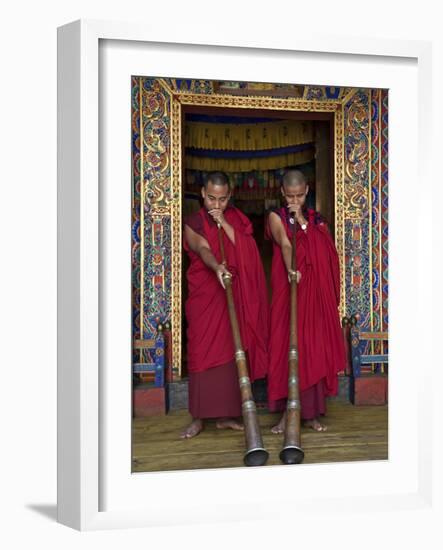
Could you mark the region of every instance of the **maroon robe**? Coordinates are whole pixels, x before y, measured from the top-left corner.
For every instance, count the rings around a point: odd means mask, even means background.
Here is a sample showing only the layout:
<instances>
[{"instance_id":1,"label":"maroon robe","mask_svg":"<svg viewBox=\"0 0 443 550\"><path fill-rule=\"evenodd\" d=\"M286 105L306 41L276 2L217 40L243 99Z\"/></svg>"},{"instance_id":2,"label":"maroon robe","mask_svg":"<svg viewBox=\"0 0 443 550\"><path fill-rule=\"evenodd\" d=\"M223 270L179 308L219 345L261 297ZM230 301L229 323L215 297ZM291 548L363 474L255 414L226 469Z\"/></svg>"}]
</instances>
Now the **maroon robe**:
<instances>
[{"instance_id":1,"label":"maroon robe","mask_svg":"<svg viewBox=\"0 0 443 550\"><path fill-rule=\"evenodd\" d=\"M228 311L226 294L214 271L206 266L199 255L191 251L185 239L184 246L190 258L190 266L186 274L189 292L185 307L185 312L188 324L187 337L190 412L194 418L204 418L226 416L239 416L241 412L241 402L234 356L235 351ZM227 267L233 276L232 287L243 347L246 352L251 380L265 377L267 370L267 346L269 315L265 276L253 234L252 225L246 216L234 207L227 207L223 216L234 229L235 246L229 239L224 231L222 231ZM203 207L186 220L185 224L206 239L217 261L221 263L217 225Z\"/></svg>"},{"instance_id":2,"label":"maroon robe","mask_svg":"<svg viewBox=\"0 0 443 550\"><path fill-rule=\"evenodd\" d=\"M302 418L307 419L313 418L325 412L325 397L337 394L338 384L337 373L345 369L345 353L338 310L340 296L339 263L335 245L323 218L313 210L303 210L309 224L305 232L298 223L293 225L289 223L289 213L287 208L280 208L275 213L279 215L290 241L292 240L292 227L296 228L296 257L297 269L301 274L301 279L297 286L297 324L299 363L299 383L302 413ZM288 390L288 363L290 308L290 289L286 267L280 246L273 241L273 256L271 278L273 293L271 309L271 321L269 353L270 360L268 376L268 402L270 410L283 410ZM268 221L267 236L272 238Z\"/></svg>"}]
</instances>

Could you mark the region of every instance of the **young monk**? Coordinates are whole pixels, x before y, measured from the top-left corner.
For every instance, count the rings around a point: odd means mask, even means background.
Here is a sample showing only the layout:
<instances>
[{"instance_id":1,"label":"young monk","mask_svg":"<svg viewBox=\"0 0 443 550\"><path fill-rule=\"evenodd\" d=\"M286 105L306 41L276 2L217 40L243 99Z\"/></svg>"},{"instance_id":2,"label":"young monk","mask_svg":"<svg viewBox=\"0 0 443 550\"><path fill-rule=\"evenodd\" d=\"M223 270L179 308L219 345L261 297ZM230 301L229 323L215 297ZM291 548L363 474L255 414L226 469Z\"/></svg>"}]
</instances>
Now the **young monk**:
<instances>
[{"instance_id":1,"label":"young monk","mask_svg":"<svg viewBox=\"0 0 443 550\"><path fill-rule=\"evenodd\" d=\"M187 337L189 383L189 410L193 419L181 434L181 438L193 438L203 429L205 419L216 419L216 427L243 430L241 420L241 401L235 356L234 345L222 275L227 273L231 275L234 299L244 351L247 355L251 381L265 377L267 370L267 344L269 316L265 276L253 234L252 224L237 208L229 206L230 188L227 176L221 172L215 172L209 175L202 190L203 207L184 221L184 247L190 257L190 266L186 274L189 292L185 307L185 312L188 324ZM222 263L217 224L221 226L227 266Z\"/></svg>"},{"instance_id":2,"label":"young monk","mask_svg":"<svg viewBox=\"0 0 443 550\"><path fill-rule=\"evenodd\" d=\"M326 413L326 397L337 393L338 387L337 373L343 370L345 365L345 353L338 311L340 286L339 277L339 262L334 242L329 232L326 222L319 213L304 206L309 189L302 171L290 169L284 174L281 190L286 206L269 213L266 235L273 240L273 256L271 276L272 291L269 368L268 379L268 404L270 411L285 411L288 391L288 362L290 309L290 287L288 276L291 271L292 247L292 233L296 230L297 306L297 323L299 362L299 384L301 407L301 417L305 424L320 432L328 429L319 418ZM279 421L271 430L274 434L284 432L286 411Z\"/></svg>"}]
</instances>

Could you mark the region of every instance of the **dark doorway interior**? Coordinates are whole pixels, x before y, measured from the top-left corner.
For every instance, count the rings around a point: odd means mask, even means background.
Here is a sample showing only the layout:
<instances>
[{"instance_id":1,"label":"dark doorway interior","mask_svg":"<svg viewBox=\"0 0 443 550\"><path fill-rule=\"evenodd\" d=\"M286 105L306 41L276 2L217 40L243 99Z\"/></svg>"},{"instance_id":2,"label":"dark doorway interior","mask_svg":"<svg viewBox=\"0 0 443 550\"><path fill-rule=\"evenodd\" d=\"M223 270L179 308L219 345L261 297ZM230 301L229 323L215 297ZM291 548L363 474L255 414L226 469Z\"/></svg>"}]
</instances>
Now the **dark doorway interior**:
<instances>
[{"instance_id":1,"label":"dark doorway interior","mask_svg":"<svg viewBox=\"0 0 443 550\"><path fill-rule=\"evenodd\" d=\"M334 217L334 126L332 113L285 112L262 110L255 110L190 107L183 113L183 126L186 132L186 124L195 119L203 120L210 117L211 121L227 116L233 122L236 116L243 119L249 116L252 120L285 120L288 125L307 120L313 127L313 154L310 160L295 166L304 172L310 187L307 200L308 206L317 210L328 220L332 234L335 230ZM284 170L289 165L283 164L265 175L260 172L230 173L226 171L233 185L233 204L245 213L253 224L255 237L262 259L268 284L269 294L271 299L270 280L270 272L272 257L272 243L265 238L266 215L270 208L280 206L280 181ZM183 143L182 208L182 218L201 208L201 185L207 172L203 170L190 169L187 163L187 150ZM182 332L182 377L187 377L186 320L183 313ZM187 255L183 252L182 292L183 312L187 296L186 271L189 265ZM263 180L267 178L267 190L263 188ZM248 186L253 186L257 190L251 192ZM255 183L249 182L248 178L256 179ZM261 186L257 181L261 179Z\"/></svg>"}]
</instances>

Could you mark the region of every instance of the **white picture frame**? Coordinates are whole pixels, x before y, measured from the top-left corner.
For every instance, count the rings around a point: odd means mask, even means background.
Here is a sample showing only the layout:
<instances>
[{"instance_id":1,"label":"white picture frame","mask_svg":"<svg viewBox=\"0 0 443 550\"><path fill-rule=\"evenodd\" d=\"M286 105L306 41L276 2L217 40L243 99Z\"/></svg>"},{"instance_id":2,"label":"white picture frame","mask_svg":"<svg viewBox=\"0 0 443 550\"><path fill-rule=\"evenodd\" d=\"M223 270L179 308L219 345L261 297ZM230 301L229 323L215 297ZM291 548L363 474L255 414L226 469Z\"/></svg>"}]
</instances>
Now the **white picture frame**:
<instances>
[{"instance_id":1,"label":"white picture frame","mask_svg":"<svg viewBox=\"0 0 443 550\"><path fill-rule=\"evenodd\" d=\"M60 523L82 530L186 524L218 521L291 519L295 511L304 521L338 513L377 513L394 521L394 515L405 509L433 515L432 430L424 419L433 417L428 390L435 381L431 348L419 349L418 343L427 337L418 319L431 316L431 287L426 285L426 266L432 265L432 246L420 225L408 244L401 232L410 226L410 211L430 221L424 197L412 196L415 181L430 180L431 114L428 102L431 78L431 44L423 42L317 36L299 33L296 39L283 35L278 42L259 38L253 43L227 40L190 45L183 34L166 43L165 34L136 24L81 20L58 29L58 519ZM127 206L130 201L130 168L129 127L125 131L125 115L130 112L130 100L121 101L130 84L118 79L130 75L292 82L291 76L280 77L293 62L299 68L299 83L381 87L390 81L390 243L390 306L390 372L389 461L383 462L316 465L131 474L130 421L131 364L130 345L130 272ZM418 134L418 140L409 144L406 169L404 165L405 143L399 127L409 100L409 130ZM418 382L414 376L414 365L419 359L423 367ZM402 431L405 410L409 410L407 438ZM406 272L415 285L412 292L401 275ZM408 354L400 340L408 334ZM107 113L111 104L116 109L111 120ZM247 66L243 63L246 55L253 61ZM273 63L259 64L269 56Z\"/></svg>"}]
</instances>

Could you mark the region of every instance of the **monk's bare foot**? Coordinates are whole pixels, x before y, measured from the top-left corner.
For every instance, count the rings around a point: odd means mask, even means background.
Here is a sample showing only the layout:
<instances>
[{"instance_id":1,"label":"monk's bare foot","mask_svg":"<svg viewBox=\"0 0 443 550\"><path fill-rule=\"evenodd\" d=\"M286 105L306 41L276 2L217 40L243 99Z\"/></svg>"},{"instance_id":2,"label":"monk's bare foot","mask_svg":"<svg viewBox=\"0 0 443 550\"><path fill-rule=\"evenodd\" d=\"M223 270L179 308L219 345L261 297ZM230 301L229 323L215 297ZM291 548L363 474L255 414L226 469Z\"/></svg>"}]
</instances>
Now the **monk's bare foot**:
<instances>
[{"instance_id":1,"label":"monk's bare foot","mask_svg":"<svg viewBox=\"0 0 443 550\"><path fill-rule=\"evenodd\" d=\"M233 418L221 418L216 421L216 427L219 429L230 429L242 431L244 430L244 425L240 422L237 420Z\"/></svg>"},{"instance_id":2,"label":"monk's bare foot","mask_svg":"<svg viewBox=\"0 0 443 550\"><path fill-rule=\"evenodd\" d=\"M191 423L181 432L180 437L183 438L191 438L196 436L202 431L203 427L203 423L201 419L193 419Z\"/></svg>"},{"instance_id":3,"label":"monk's bare foot","mask_svg":"<svg viewBox=\"0 0 443 550\"><path fill-rule=\"evenodd\" d=\"M276 425L271 428L271 432L275 434L280 434L284 432L285 428L286 416L286 412L284 412L280 420Z\"/></svg>"},{"instance_id":4,"label":"monk's bare foot","mask_svg":"<svg viewBox=\"0 0 443 550\"><path fill-rule=\"evenodd\" d=\"M319 422L320 421L316 418L315 418L311 420L305 420L304 422L304 426L309 427L316 431L321 432L327 431L327 426L326 426Z\"/></svg>"}]
</instances>

